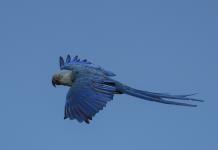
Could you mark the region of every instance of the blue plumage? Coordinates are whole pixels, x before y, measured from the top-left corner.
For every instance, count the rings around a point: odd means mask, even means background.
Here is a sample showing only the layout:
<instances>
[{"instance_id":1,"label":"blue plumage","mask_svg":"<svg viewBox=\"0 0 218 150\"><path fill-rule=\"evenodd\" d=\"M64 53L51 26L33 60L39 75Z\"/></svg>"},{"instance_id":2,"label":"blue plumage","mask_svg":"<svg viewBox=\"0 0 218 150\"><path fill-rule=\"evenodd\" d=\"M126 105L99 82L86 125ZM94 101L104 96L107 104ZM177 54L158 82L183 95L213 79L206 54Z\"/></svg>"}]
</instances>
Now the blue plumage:
<instances>
[{"instance_id":1,"label":"blue plumage","mask_svg":"<svg viewBox=\"0 0 218 150\"><path fill-rule=\"evenodd\" d=\"M112 100L115 94L126 94L140 98L146 100L167 104L185 106L195 107L197 105L180 102L173 101L171 100L194 101L202 102L202 100L195 99L188 97L195 94L181 95L173 95L161 93L157 93L146 91L138 90L125 85L111 78L116 75L115 74L100 67L92 63L85 59L81 60L76 55L73 59L68 54L65 60L60 56L59 61L61 71L54 75L52 81L53 85L61 85L70 86L66 99L65 110L65 117L63 118L75 119L81 122L86 121L84 122L89 123L93 116L105 107L107 103Z\"/></svg>"},{"instance_id":2,"label":"blue plumage","mask_svg":"<svg viewBox=\"0 0 218 150\"><path fill-rule=\"evenodd\" d=\"M96 69L104 73L105 75L110 76L115 76L115 74L113 72L109 71L108 71L104 69L99 66L92 63L86 59L80 60L77 55L72 59L70 56L71 55L67 55L66 61L64 63L64 59L60 56L59 60L60 64L60 68L61 70L66 69L73 69L71 68L76 66L74 65L78 66L83 67L81 66L86 67L88 67Z\"/></svg>"}]
</instances>

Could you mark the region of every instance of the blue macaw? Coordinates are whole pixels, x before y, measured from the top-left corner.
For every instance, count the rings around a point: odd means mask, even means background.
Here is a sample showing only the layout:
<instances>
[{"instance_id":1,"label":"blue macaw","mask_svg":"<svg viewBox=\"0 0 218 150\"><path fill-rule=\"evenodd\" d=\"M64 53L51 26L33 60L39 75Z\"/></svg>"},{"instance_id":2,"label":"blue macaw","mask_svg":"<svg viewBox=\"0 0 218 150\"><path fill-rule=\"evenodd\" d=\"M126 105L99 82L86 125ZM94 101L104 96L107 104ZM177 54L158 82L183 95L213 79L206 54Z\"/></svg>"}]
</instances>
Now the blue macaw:
<instances>
[{"instance_id":1,"label":"blue macaw","mask_svg":"<svg viewBox=\"0 0 218 150\"><path fill-rule=\"evenodd\" d=\"M115 94L126 94L146 100L151 101L167 104L185 106L196 107L197 105L180 102L172 101L168 99L171 99L189 101L195 101L202 102L202 100L195 99L189 97L195 94L179 95L173 95L161 93L157 93L146 91L138 90L123 84L117 81L112 78L115 74L100 67L92 63L85 59L81 61L76 55L73 59L68 54L65 62L61 56L59 59L60 71L55 74L52 78L52 82L53 86L60 85L69 86L70 88L67 94L66 99L65 108L64 119L68 118L72 120L75 119L82 123L84 121L89 124L91 119L92 121L92 117L106 106L106 103L112 100Z\"/></svg>"}]
</instances>

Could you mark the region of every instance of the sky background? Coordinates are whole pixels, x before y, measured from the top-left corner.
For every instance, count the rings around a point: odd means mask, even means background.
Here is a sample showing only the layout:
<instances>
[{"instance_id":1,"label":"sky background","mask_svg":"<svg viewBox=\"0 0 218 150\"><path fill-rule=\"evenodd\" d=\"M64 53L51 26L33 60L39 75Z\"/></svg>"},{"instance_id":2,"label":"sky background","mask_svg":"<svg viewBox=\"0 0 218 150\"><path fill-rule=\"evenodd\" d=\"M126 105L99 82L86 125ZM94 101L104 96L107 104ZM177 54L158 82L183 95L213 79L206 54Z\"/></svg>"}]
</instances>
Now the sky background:
<instances>
[{"instance_id":1,"label":"sky background","mask_svg":"<svg viewBox=\"0 0 218 150\"><path fill-rule=\"evenodd\" d=\"M80 0L46 1L42 0L34 1L9 1L0 0L0 65L1 71L0 76L1 80L0 109L0 150L7 150L53 150L68 149L83 150L87 149L100 150L122 149L129 150L135 149L164 150L193 150L218 149L218 97L217 93L218 87L218 2L214 0L184 0L180 1L170 0L148 0L144 1L132 0L96 0L88 1ZM116 79L135 88L158 92L168 92L173 94L200 93L194 97L206 100L196 108L172 106L145 101L132 97L124 95L115 96L114 100L108 104L106 108L95 116L91 124L81 124L76 121L63 120L65 99L67 91L66 87L53 88L51 84L51 77L59 68L58 59L60 55L65 57L68 53L72 55L78 55L91 61L117 74Z\"/></svg>"}]
</instances>

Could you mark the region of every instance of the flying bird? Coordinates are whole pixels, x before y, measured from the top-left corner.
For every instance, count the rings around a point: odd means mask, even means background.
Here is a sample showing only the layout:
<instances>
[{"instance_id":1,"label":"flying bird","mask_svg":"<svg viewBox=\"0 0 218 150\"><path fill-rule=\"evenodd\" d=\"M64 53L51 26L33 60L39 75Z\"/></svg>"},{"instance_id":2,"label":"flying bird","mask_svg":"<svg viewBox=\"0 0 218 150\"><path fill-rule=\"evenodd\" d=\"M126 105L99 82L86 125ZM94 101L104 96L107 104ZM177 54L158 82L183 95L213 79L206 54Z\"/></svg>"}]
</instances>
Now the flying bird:
<instances>
[{"instance_id":1,"label":"flying bird","mask_svg":"<svg viewBox=\"0 0 218 150\"><path fill-rule=\"evenodd\" d=\"M179 95L171 95L169 94L152 92L140 90L133 88L113 79L115 75L114 73L104 69L101 67L96 65L85 59L81 60L76 56L72 58L68 54L65 61L60 55L59 61L60 67L60 71L54 74L52 78L52 83L55 88L57 84L70 87L66 97L65 109L64 114L64 119L68 118L72 120L75 119L80 122L84 122L89 123L95 115L97 113L104 108L109 101L113 100L114 95L119 94L125 94L146 100L165 104L185 106L196 107L197 105L180 102L174 100L189 101L196 101L201 102L204 100L189 98L195 94Z\"/></svg>"}]
</instances>

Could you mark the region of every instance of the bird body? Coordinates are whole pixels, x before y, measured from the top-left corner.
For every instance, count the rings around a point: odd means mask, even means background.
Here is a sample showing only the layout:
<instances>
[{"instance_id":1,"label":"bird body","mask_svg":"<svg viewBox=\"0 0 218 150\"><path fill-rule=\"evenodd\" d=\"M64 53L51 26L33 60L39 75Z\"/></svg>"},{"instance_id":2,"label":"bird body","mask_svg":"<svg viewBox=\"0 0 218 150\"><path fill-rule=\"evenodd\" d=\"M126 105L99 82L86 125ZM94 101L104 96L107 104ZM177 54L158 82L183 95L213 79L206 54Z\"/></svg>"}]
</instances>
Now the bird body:
<instances>
[{"instance_id":1,"label":"bird body","mask_svg":"<svg viewBox=\"0 0 218 150\"><path fill-rule=\"evenodd\" d=\"M172 101L168 99L182 100L187 101L197 101L201 102L202 100L195 99L188 97L195 94L181 95L171 95L167 94L144 91L132 88L117 81L112 78L115 74L100 67L86 60L86 59L82 60L78 59L78 55L72 58L68 55L65 62L61 56L59 59L60 67L60 71L55 74L52 79L52 83L54 86L59 85L69 86L70 88L68 92L66 97L65 112L64 119L68 118L72 120L75 119L81 122L86 121L84 122L89 123L93 116L105 107L107 103L112 100L115 94L126 94L146 100L167 104L185 106L196 107L196 105L180 102Z\"/></svg>"}]
</instances>

